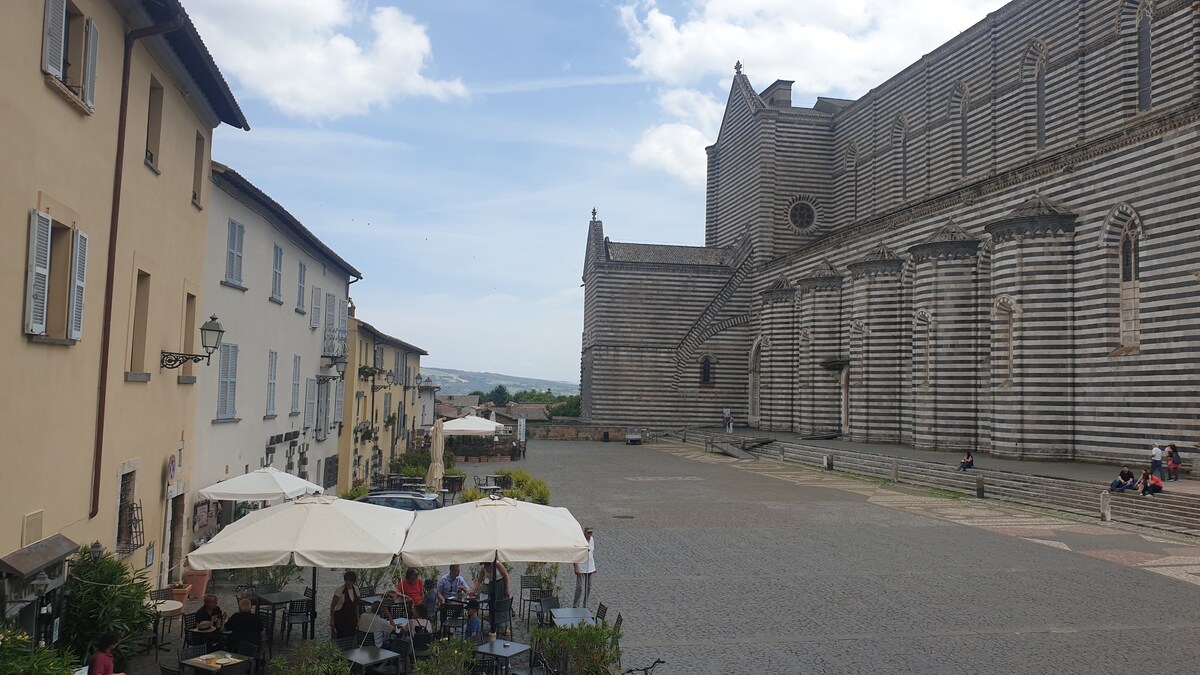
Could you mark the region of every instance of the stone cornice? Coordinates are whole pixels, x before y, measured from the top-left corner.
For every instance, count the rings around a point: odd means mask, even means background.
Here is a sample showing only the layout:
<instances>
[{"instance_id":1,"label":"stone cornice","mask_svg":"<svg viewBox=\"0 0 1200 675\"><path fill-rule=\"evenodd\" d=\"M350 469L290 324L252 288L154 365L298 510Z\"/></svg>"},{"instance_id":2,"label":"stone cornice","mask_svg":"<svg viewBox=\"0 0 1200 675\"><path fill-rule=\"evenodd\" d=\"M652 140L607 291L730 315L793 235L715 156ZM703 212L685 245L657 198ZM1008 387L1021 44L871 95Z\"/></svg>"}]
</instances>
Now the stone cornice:
<instances>
[{"instance_id":1,"label":"stone cornice","mask_svg":"<svg viewBox=\"0 0 1200 675\"><path fill-rule=\"evenodd\" d=\"M940 259L956 259L973 258L978 254L979 240L971 239L972 240L954 241L928 242L914 245L907 250L914 262L921 262Z\"/></svg>"},{"instance_id":2,"label":"stone cornice","mask_svg":"<svg viewBox=\"0 0 1200 675\"><path fill-rule=\"evenodd\" d=\"M867 276L887 276L900 275L905 261L901 259L894 260L866 260L852 263L847 266L853 278L859 278Z\"/></svg>"},{"instance_id":3,"label":"stone cornice","mask_svg":"<svg viewBox=\"0 0 1200 675\"><path fill-rule=\"evenodd\" d=\"M1048 215L1024 216L1007 219L985 226L985 232L992 236L994 244L998 244L1010 241L1018 237L1033 238L1050 237L1074 233L1076 216L1072 214L1054 214Z\"/></svg>"},{"instance_id":4,"label":"stone cornice","mask_svg":"<svg viewBox=\"0 0 1200 675\"><path fill-rule=\"evenodd\" d=\"M804 293L809 291L824 290L836 290L841 288L843 277L839 276L831 276L827 277L808 277L800 279L795 282L796 293Z\"/></svg>"},{"instance_id":5,"label":"stone cornice","mask_svg":"<svg viewBox=\"0 0 1200 675\"><path fill-rule=\"evenodd\" d=\"M881 235L913 222L1008 190L1012 188L1098 158L1200 121L1200 100L1194 96L1190 101L1147 114L1141 119L1130 120L1129 125L1054 153L1039 155L1026 164L982 178L915 203L906 204L872 218L840 228L826 236L764 263L764 271L784 266L797 260L843 246L864 237Z\"/></svg>"}]
</instances>

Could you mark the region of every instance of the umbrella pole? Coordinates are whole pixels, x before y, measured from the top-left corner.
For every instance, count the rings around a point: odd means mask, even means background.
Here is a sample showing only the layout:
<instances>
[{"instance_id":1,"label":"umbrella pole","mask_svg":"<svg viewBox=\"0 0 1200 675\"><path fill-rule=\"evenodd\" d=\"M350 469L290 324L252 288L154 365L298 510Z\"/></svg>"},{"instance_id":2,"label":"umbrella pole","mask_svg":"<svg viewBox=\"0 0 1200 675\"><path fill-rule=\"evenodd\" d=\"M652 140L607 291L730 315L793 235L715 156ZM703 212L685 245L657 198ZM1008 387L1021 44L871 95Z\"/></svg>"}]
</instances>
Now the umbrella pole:
<instances>
[{"instance_id":1,"label":"umbrella pole","mask_svg":"<svg viewBox=\"0 0 1200 675\"><path fill-rule=\"evenodd\" d=\"M313 598L310 604L310 621L309 632L310 636L315 637L315 622L317 614L317 603L316 599L317 583L317 566L312 566L312 578Z\"/></svg>"},{"instance_id":2,"label":"umbrella pole","mask_svg":"<svg viewBox=\"0 0 1200 675\"><path fill-rule=\"evenodd\" d=\"M489 615L490 633L496 633L496 610L498 599L496 590L498 555L498 549L494 556L493 565L491 569L492 582L489 587Z\"/></svg>"}]
</instances>

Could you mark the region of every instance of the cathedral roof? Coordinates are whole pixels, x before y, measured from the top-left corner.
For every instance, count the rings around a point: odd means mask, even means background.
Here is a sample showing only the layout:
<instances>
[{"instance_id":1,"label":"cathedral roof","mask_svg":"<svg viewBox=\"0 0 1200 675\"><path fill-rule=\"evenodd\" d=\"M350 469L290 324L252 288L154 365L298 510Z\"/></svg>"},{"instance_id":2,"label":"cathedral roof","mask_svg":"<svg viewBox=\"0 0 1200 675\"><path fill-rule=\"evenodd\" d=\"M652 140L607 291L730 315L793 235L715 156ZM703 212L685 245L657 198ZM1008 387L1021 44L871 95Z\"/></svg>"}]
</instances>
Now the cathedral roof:
<instances>
[{"instance_id":1,"label":"cathedral roof","mask_svg":"<svg viewBox=\"0 0 1200 675\"><path fill-rule=\"evenodd\" d=\"M1006 218L1023 218L1044 216L1067 215L1072 215L1070 211L1044 197L1039 193L1037 193L1014 209Z\"/></svg>"},{"instance_id":2,"label":"cathedral roof","mask_svg":"<svg viewBox=\"0 0 1200 675\"><path fill-rule=\"evenodd\" d=\"M969 234L953 222L949 222L921 243L942 243L966 241L976 241L977 238Z\"/></svg>"},{"instance_id":3,"label":"cathedral roof","mask_svg":"<svg viewBox=\"0 0 1200 675\"><path fill-rule=\"evenodd\" d=\"M607 243L608 260L614 262L656 263L661 264L694 265L727 265L734 252L731 248L704 247L673 245L611 242Z\"/></svg>"},{"instance_id":4,"label":"cathedral roof","mask_svg":"<svg viewBox=\"0 0 1200 675\"><path fill-rule=\"evenodd\" d=\"M864 257L860 261L865 262L896 261L903 259L890 248L883 244L880 244Z\"/></svg>"},{"instance_id":5,"label":"cathedral roof","mask_svg":"<svg viewBox=\"0 0 1200 675\"><path fill-rule=\"evenodd\" d=\"M816 279L836 277L842 276L828 260L824 260L805 278Z\"/></svg>"}]
</instances>

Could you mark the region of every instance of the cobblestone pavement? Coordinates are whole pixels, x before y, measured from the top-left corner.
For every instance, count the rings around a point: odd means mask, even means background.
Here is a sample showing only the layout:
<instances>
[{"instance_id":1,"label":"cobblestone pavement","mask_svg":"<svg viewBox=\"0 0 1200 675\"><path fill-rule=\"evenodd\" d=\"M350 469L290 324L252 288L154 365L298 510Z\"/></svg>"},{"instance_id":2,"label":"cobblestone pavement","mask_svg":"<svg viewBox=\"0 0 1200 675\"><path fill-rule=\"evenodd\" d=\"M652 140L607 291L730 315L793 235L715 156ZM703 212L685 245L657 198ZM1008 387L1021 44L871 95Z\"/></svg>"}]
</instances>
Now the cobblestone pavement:
<instances>
[{"instance_id":1,"label":"cobblestone pavement","mask_svg":"<svg viewBox=\"0 0 1200 675\"><path fill-rule=\"evenodd\" d=\"M1200 542L1125 527L1085 523L1053 514L868 482L765 460L736 460L673 444L633 446L600 443L532 442L524 463L465 465L468 474L488 474L501 467L526 469L549 481L555 505L565 506L596 531L598 569L589 606L608 604L610 618L624 614L623 667L644 666L658 657L668 662L655 673L1024 673L1195 672L1194 644L1200 637ZM341 572L322 571L319 607L325 607ZM157 673L153 658L141 657L130 671L133 675ZM567 602L574 583L567 568L561 579ZM319 636L327 636L327 621L318 621Z\"/></svg>"}]
</instances>

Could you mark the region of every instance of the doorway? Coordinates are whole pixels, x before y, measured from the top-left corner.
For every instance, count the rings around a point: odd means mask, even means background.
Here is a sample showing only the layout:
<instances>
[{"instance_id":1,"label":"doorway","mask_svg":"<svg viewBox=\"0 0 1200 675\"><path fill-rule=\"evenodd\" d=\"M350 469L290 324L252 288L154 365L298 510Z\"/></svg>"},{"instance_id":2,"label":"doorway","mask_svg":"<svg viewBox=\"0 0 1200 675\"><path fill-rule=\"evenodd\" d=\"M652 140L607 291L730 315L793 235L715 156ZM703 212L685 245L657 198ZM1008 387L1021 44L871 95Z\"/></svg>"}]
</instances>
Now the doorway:
<instances>
[{"instance_id":1,"label":"doorway","mask_svg":"<svg viewBox=\"0 0 1200 675\"><path fill-rule=\"evenodd\" d=\"M749 374L748 426L756 428L760 426L760 376L761 354L761 342L756 341L752 349Z\"/></svg>"},{"instance_id":2,"label":"doorway","mask_svg":"<svg viewBox=\"0 0 1200 675\"><path fill-rule=\"evenodd\" d=\"M848 365L842 367L839 375L840 391L840 432L843 437L848 437L850 433L850 369Z\"/></svg>"},{"instance_id":3,"label":"doorway","mask_svg":"<svg viewBox=\"0 0 1200 675\"><path fill-rule=\"evenodd\" d=\"M167 582L176 581L182 579L183 543L185 532L185 522L186 512L185 495L178 495L170 499L169 532L169 539L167 555Z\"/></svg>"}]
</instances>

